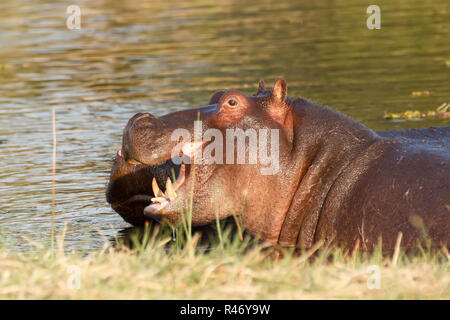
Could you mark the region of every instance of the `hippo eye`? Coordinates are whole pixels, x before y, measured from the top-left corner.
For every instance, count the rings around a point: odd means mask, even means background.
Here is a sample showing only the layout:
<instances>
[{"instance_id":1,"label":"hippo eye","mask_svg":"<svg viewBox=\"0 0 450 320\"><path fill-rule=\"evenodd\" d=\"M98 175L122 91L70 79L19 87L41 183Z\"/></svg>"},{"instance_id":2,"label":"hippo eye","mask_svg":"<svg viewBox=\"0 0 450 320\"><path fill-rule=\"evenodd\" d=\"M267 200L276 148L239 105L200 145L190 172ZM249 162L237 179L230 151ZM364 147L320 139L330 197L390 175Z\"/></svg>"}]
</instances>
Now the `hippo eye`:
<instances>
[{"instance_id":1,"label":"hippo eye","mask_svg":"<svg viewBox=\"0 0 450 320\"><path fill-rule=\"evenodd\" d=\"M228 102L229 105L231 106L235 106L239 103L237 101L233 99L229 99Z\"/></svg>"}]
</instances>

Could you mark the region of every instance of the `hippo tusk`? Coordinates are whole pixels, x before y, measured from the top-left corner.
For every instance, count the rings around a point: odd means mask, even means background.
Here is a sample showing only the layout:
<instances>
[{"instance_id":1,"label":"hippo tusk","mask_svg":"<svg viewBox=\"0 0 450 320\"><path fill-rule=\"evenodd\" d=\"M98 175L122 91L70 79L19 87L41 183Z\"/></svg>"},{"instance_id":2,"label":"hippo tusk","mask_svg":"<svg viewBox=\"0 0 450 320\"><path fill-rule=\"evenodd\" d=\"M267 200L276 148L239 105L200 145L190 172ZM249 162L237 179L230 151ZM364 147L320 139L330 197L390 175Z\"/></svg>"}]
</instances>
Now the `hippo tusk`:
<instances>
[{"instance_id":1,"label":"hippo tusk","mask_svg":"<svg viewBox=\"0 0 450 320\"><path fill-rule=\"evenodd\" d=\"M152 189L155 197L164 197L164 194L160 189L155 178L153 178L152 183Z\"/></svg>"},{"instance_id":2,"label":"hippo tusk","mask_svg":"<svg viewBox=\"0 0 450 320\"><path fill-rule=\"evenodd\" d=\"M175 182L174 185L174 189L175 191L183 184L185 180L185 176L186 168L185 164L181 164L181 165L178 177Z\"/></svg>"},{"instance_id":3,"label":"hippo tusk","mask_svg":"<svg viewBox=\"0 0 450 320\"><path fill-rule=\"evenodd\" d=\"M167 199L164 197L153 197L155 198L151 198L151 200L152 202L163 203L167 202Z\"/></svg>"},{"instance_id":4,"label":"hippo tusk","mask_svg":"<svg viewBox=\"0 0 450 320\"><path fill-rule=\"evenodd\" d=\"M166 190L165 195L169 197L170 200L174 200L177 196L174 189L172 182L171 183L170 177L168 177L166 183Z\"/></svg>"}]
</instances>

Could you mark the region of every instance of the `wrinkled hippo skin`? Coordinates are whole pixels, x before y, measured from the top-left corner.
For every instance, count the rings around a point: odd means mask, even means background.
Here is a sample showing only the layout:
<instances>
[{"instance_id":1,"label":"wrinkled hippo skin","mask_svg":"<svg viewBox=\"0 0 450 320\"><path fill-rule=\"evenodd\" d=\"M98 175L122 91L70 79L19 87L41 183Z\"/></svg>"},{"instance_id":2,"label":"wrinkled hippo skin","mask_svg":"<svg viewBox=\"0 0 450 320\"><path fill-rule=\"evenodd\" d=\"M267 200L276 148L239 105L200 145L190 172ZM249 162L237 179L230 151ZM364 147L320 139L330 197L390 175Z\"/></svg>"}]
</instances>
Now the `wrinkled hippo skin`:
<instances>
[{"instance_id":1,"label":"wrinkled hippo skin","mask_svg":"<svg viewBox=\"0 0 450 320\"><path fill-rule=\"evenodd\" d=\"M200 225L214 222L217 214L220 219L239 214L247 231L275 244L308 248L320 240L345 246L354 246L357 241L363 250L373 250L381 236L383 249L393 249L400 231L403 235L401 246L408 249L417 246L418 240L426 238L436 247L449 243L450 225L450 127L385 131L374 131L333 110L317 105L305 99L287 97L287 85L283 79L278 79L271 90L267 90L261 80L257 94L249 97L237 91L219 91L212 96L208 105L197 109L176 112L157 118L147 113L137 114L130 119L124 131L122 148L116 155L106 195L108 203L128 222L138 225L151 218L172 223L180 223L180 210L188 201L193 190L193 225ZM171 133L178 128L187 129L193 138L194 120L202 120L202 130L214 128L224 134L228 128L279 129L279 171L275 174L261 175L262 164L198 164L173 165L171 152L181 140L171 141ZM176 198L162 203L152 203L152 181L155 176L159 189L165 190L165 182L171 173L178 177L176 184ZM178 154L185 158L193 155L183 150ZM182 170L186 179L180 183ZM196 147L181 139L186 146ZM200 147L205 150L207 142Z\"/></svg>"}]
</instances>

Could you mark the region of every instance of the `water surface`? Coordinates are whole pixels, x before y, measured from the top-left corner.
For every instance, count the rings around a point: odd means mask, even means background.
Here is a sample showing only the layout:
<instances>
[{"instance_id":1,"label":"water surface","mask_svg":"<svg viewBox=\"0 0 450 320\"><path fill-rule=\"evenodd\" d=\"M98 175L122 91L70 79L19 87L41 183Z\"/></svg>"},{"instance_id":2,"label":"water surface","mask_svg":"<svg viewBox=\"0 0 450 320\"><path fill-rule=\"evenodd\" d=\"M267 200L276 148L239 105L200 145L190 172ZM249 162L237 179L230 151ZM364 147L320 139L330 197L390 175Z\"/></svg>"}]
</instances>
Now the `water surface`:
<instances>
[{"instance_id":1,"label":"water surface","mask_svg":"<svg viewBox=\"0 0 450 320\"><path fill-rule=\"evenodd\" d=\"M146 111L158 115L173 111L205 105L212 92L219 89L237 89L253 95L259 79L265 79L268 84L281 75L288 81L290 96L303 96L344 113L374 129L395 129L450 125L449 119L433 119L393 123L383 119L384 111L399 112L409 109L428 110L450 101L450 67L445 67L445 60L450 61L450 1L418 0L376 1L382 11L382 30L367 30L366 25L367 2L354 0L275 1L154 1L72 1L81 7L81 30L69 30L66 26L66 3L36 0L1 0L0 7L0 236L17 249L27 248L30 244L23 236L36 239L48 239L51 228L52 148L52 108L56 109L57 152L55 226L58 233L67 221L66 246L72 249L95 249L128 225L106 204L104 194L112 158L120 145L122 129L133 113ZM433 96L413 97L411 92L433 90Z\"/></svg>"}]
</instances>

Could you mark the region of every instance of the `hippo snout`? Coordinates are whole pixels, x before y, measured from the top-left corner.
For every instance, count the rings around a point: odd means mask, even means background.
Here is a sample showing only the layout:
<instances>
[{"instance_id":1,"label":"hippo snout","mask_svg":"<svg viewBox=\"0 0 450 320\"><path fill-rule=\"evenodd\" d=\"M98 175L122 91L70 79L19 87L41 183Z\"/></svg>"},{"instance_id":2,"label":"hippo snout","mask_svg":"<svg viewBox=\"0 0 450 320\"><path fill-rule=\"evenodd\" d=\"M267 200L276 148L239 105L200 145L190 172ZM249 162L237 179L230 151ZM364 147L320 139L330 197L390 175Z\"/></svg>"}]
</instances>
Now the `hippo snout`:
<instances>
[{"instance_id":1,"label":"hippo snout","mask_svg":"<svg viewBox=\"0 0 450 320\"><path fill-rule=\"evenodd\" d=\"M122 147L126 160L133 164L142 163L149 165L153 165L167 161L170 157L170 147L175 143L170 140L171 133L173 129L167 123L162 121L149 113L138 113L129 120L127 125L124 130L123 135Z\"/></svg>"}]
</instances>

